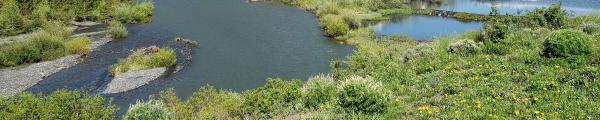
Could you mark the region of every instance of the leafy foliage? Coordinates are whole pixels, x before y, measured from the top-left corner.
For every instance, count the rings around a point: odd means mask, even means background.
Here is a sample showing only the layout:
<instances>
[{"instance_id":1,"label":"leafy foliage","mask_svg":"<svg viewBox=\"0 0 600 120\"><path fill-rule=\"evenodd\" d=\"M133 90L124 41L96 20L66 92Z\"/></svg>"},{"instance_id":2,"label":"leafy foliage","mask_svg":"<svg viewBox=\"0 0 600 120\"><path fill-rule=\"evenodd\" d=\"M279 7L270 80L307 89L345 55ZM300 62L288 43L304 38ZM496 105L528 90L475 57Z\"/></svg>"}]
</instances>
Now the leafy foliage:
<instances>
[{"instance_id":1,"label":"leafy foliage","mask_svg":"<svg viewBox=\"0 0 600 120\"><path fill-rule=\"evenodd\" d=\"M283 114L287 110L291 109L298 101L300 97L300 81L295 81L287 82L280 79L271 79L267 81L265 86L252 90L244 92L245 99L243 102L243 109L244 113L257 118L270 118L276 115Z\"/></svg>"},{"instance_id":2,"label":"leafy foliage","mask_svg":"<svg viewBox=\"0 0 600 120\"><path fill-rule=\"evenodd\" d=\"M109 25L107 29L107 33L113 38L117 39L118 38L124 38L128 36L128 32L126 27L124 25L117 21L111 21L110 23L109 21Z\"/></svg>"},{"instance_id":3,"label":"leafy foliage","mask_svg":"<svg viewBox=\"0 0 600 120\"><path fill-rule=\"evenodd\" d=\"M149 22L151 14L154 8L153 4L149 1L145 1L138 3L134 0L72 0L68 1L60 0L4 0L0 2L0 18L0 36L8 36L33 31L51 21L63 23L69 23L72 21L92 21L99 22L114 19L129 23Z\"/></svg>"},{"instance_id":4,"label":"leafy foliage","mask_svg":"<svg viewBox=\"0 0 600 120\"><path fill-rule=\"evenodd\" d=\"M337 88L339 93L338 98L340 99L338 104L346 111L353 114L360 113L370 114L377 113L384 113L389 105L390 99L389 92L382 88L381 83L374 81L371 77L364 78L357 76L353 76L340 83Z\"/></svg>"},{"instance_id":5,"label":"leafy foliage","mask_svg":"<svg viewBox=\"0 0 600 120\"><path fill-rule=\"evenodd\" d=\"M543 53L545 57L563 57L584 56L588 56L591 52L592 46L592 39L586 34L580 31L565 29L567 30L559 30L551 33L548 37L544 43L544 49Z\"/></svg>"},{"instance_id":6,"label":"leafy foliage","mask_svg":"<svg viewBox=\"0 0 600 120\"><path fill-rule=\"evenodd\" d=\"M129 110L127 112L123 117L124 120L171 120L171 117L170 112L163 107L163 103L154 101L142 102L138 102L135 104L130 106Z\"/></svg>"},{"instance_id":7,"label":"leafy foliage","mask_svg":"<svg viewBox=\"0 0 600 120\"><path fill-rule=\"evenodd\" d=\"M113 115L116 110L115 106L111 104L106 105L104 104L105 100L100 96L92 96L86 93L82 93L77 91L73 91L57 90L48 96L28 93L21 93L15 96L7 98L0 98L0 119L102 119L104 120L115 119Z\"/></svg>"},{"instance_id":8,"label":"leafy foliage","mask_svg":"<svg viewBox=\"0 0 600 120\"><path fill-rule=\"evenodd\" d=\"M327 15L320 19L321 24L324 25L324 30L329 36L334 37L340 36L345 34L349 31L350 27L350 26L346 24L346 23L342 17L337 15Z\"/></svg>"}]
</instances>

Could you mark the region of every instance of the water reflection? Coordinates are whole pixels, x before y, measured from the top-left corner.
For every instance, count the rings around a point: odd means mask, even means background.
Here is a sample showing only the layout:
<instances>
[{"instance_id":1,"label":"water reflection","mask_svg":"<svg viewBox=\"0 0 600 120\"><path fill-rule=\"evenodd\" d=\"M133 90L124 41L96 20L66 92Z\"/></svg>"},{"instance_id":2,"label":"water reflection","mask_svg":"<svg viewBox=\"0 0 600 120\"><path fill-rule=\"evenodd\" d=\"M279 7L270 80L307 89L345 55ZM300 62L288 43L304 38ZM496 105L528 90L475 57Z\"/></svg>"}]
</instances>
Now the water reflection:
<instances>
[{"instance_id":1,"label":"water reflection","mask_svg":"<svg viewBox=\"0 0 600 120\"><path fill-rule=\"evenodd\" d=\"M446 0L442 2L430 2L414 1L409 4L413 7L420 9L433 9L454 11L463 12L482 14L489 14L491 6L496 6L502 14L517 14L537 8L542 7L548 7L554 3L561 4L563 9L570 12L574 15L597 14L600 9L600 1L596 0L532 0Z\"/></svg>"},{"instance_id":2,"label":"water reflection","mask_svg":"<svg viewBox=\"0 0 600 120\"><path fill-rule=\"evenodd\" d=\"M482 22L464 22L451 18L447 18L432 16L393 16L391 20L372 23L367 23L367 25L375 31L376 35L380 36L387 35L406 35L412 38L419 40L430 40L435 37L440 37L451 36L465 32L469 30L479 30L481 26Z\"/></svg>"}]
</instances>

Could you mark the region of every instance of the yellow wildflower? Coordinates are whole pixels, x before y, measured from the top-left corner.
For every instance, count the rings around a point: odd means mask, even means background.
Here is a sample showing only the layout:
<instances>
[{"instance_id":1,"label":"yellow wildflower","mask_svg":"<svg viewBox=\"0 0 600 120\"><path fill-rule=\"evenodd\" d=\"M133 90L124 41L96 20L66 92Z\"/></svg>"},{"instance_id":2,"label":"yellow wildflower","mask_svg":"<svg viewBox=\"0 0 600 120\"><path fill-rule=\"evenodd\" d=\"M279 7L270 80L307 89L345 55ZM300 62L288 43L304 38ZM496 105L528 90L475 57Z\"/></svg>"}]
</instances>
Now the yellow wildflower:
<instances>
[{"instance_id":1,"label":"yellow wildflower","mask_svg":"<svg viewBox=\"0 0 600 120\"><path fill-rule=\"evenodd\" d=\"M520 116L520 112L517 110L515 110L514 113L516 116Z\"/></svg>"}]
</instances>

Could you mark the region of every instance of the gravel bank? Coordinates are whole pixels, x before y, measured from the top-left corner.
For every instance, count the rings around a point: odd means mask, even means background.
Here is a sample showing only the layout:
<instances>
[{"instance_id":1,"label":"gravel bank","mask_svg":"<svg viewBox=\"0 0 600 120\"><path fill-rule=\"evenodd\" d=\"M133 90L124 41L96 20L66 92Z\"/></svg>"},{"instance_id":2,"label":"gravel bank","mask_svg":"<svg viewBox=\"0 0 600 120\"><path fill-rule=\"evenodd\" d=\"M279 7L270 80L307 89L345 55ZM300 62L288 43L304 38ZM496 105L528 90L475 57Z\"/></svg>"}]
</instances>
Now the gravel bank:
<instances>
[{"instance_id":1,"label":"gravel bank","mask_svg":"<svg viewBox=\"0 0 600 120\"><path fill-rule=\"evenodd\" d=\"M119 93L124 92L135 89L144 85L145 85L161 76L163 74L167 71L167 68L162 67L160 68L155 68L151 69L134 71L128 72L115 76L112 81L108 84L106 89L102 92L105 94Z\"/></svg>"},{"instance_id":2,"label":"gravel bank","mask_svg":"<svg viewBox=\"0 0 600 120\"><path fill-rule=\"evenodd\" d=\"M32 86L36 84L47 76L51 75L64 69L76 65L81 59L81 55L70 55L54 60L30 64L25 67L24 66L0 69L0 96L10 96L14 95L19 92L23 91ZM91 49L95 50L99 47L111 41L112 39L108 37L107 38L103 31L99 32L85 33L74 35L71 37L82 36L86 36L90 37L92 41L91 45Z\"/></svg>"},{"instance_id":3,"label":"gravel bank","mask_svg":"<svg viewBox=\"0 0 600 120\"><path fill-rule=\"evenodd\" d=\"M69 56L63 57L55 60L42 62L38 63L32 64L24 68L12 68L4 69L0 70L0 95L5 96L11 96L21 91L23 91L32 86L36 84L40 81L45 77L54 73L58 72L63 69L70 67L76 64L79 60L80 56L78 55L71 55Z\"/></svg>"}]
</instances>

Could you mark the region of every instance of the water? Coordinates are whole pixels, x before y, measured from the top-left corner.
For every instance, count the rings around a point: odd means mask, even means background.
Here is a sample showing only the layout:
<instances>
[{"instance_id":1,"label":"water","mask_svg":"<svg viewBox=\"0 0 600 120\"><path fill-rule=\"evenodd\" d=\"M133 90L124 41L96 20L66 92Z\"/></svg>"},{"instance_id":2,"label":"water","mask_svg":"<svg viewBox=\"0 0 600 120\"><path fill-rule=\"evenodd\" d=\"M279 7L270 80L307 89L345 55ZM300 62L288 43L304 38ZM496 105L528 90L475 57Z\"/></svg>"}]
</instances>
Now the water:
<instances>
[{"instance_id":1,"label":"water","mask_svg":"<svg viewBox=\"0 0 600 120\"><path fill-rule=\"evenodd\" d=\"M375 33L379 36L390 35L406 35L414 39L419 40L430 40L436 37L448 37L465 32L469 30L480 30L482 22L463 22L452 18L448 18L433 16L393 16L391 20L372 23L367 24L370 28L374 29Z\"/></svg>"},{"instance_id":2,"label":"water","mask_svg":"<svg viewBox=\"0 0 600 120\"><path fill-rule=\"evenodd\" d=\"M128 108L129 104L135 103L138 99L145 100L150 95L158 93L169 88L173 88L179 97L185 98L201 87L208 84L219 88L240 91L264 85L266 79L272 77L291 79L305 79L311 76L331 71L328 66L331 59L343 59L355 49L350 46L338 44L324 36L314 16L307 12L293 7L263 3L247 3L242 0L156 0L153 21L148 24L128 26L129 32L129 37L123 40L118 40L101 47L99 51L94 52L80 64L62 71L47 78L27 91L46 93L59 89L80 89L94 93L101 92L109 81L107 77L107 71L110 65L115 64L120 58L124 58L131 53L130 50L150 45L177 48L180 56L182 46L174 43L172 39L178 35L200 43L200 47L193 49L193 62L185 64L180 64L186 66L182 71L164 76L148 85L124 93L104 95L120 107L119 115Z\"/></svg>"},{"instance_id":3,"label":"water","mask_svg":"<svg viewBox=\"0 0 600 120\"><path fill-rule=\"evenodd\" d=\"M489 14L492 6L496 6L501 14L517 14L526 11L541 7L548 7L554 3L562 3L562 9L566 10L574 15L597 14L600 10L600 1L596 0L532 0L445 0L440 3L418 2L412 2L411 6L422 9L433 9L453 11L462 12L474 13L479 14Z\"/></svg>"},{"instance_id":4,"label":"water","mask_svg":"<svg viewBox=\"0 0 600 120\"><path fill-rule=\"evenodd\" d=\"M366 24L371 28L374 29L376 34L380 36L387 35L405 35L418 40L430 40L436 37L447 37L462 33L469 30L480 30L482 23L474 21L472 22L463 22L455 19L431 16L395 16L390 20ZM491 6L497 6L501 14L517 14L540 7L548 7L554 3L560 3L560 0L444 0L443 2L439 3L424 2L420 1L411 2L410 5L415 8L424 9L432 9L482 14L489 14ZM562 9L566 10L573 15L598 14L597 10L600 10L600 1L596 0L564 0L562 3Z\"/></svg>"}]
</instances>

